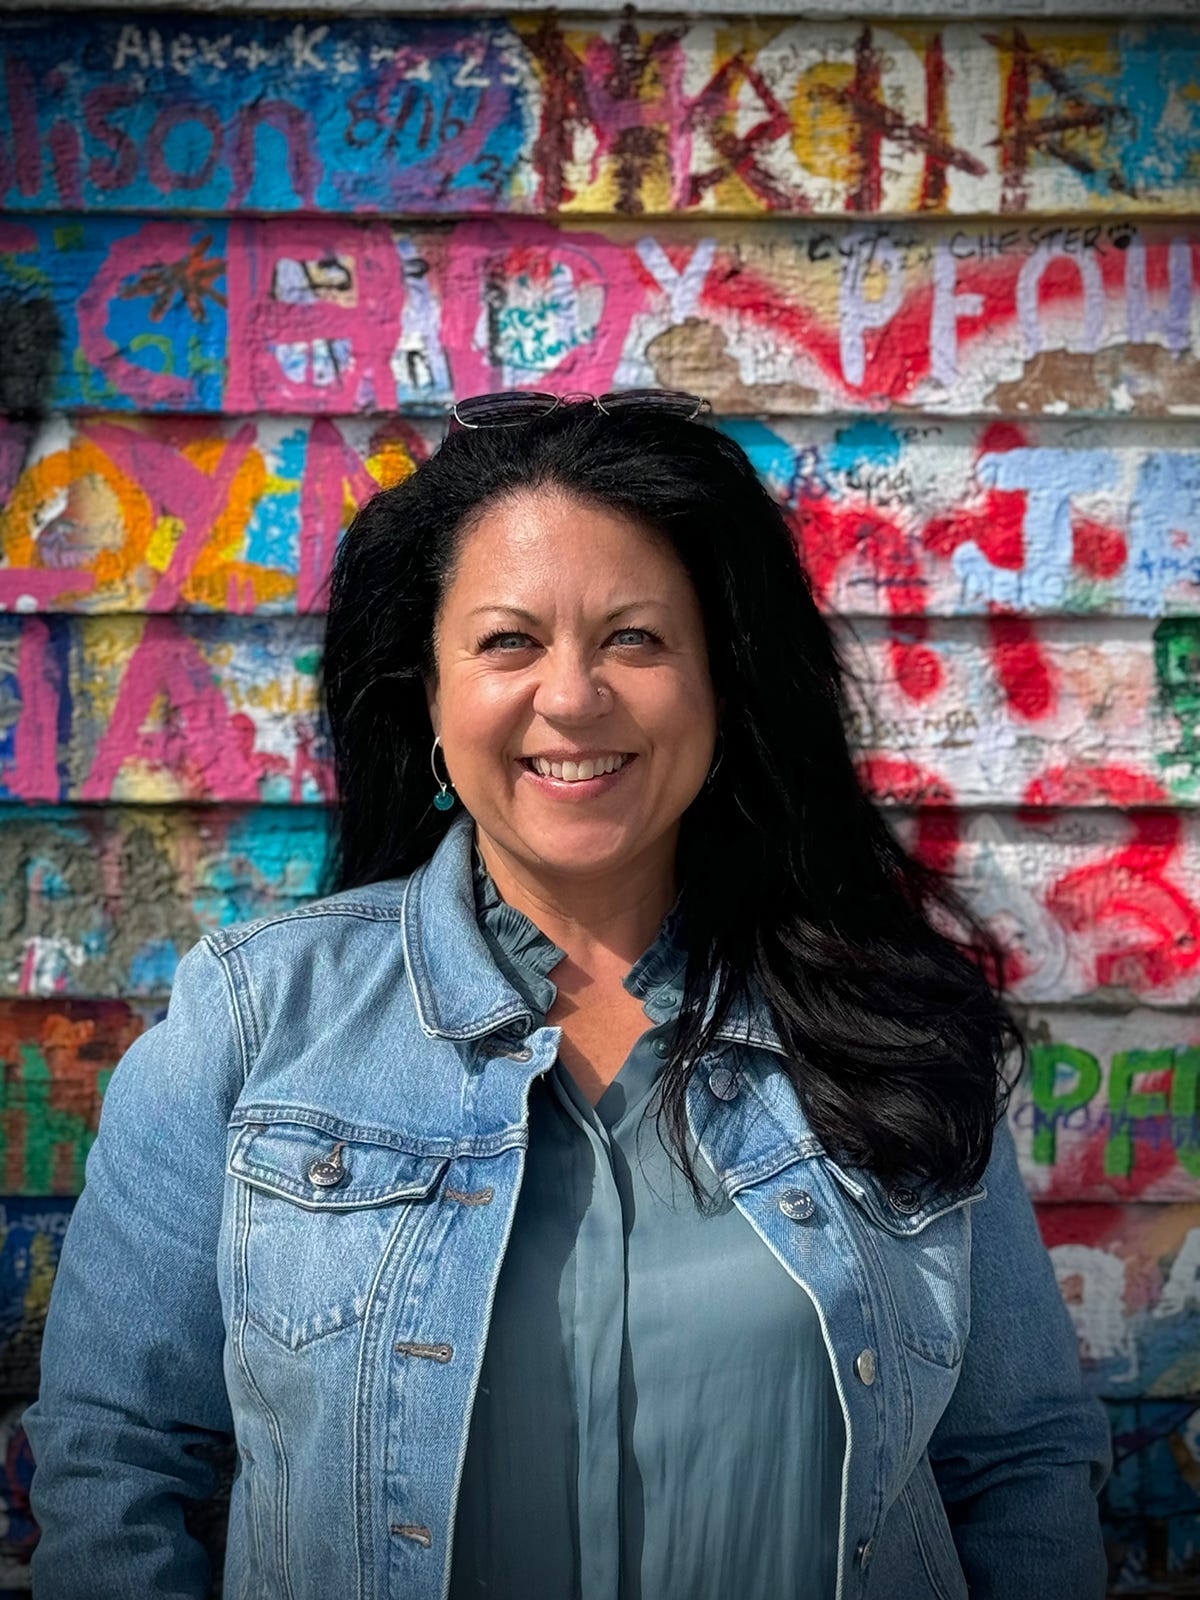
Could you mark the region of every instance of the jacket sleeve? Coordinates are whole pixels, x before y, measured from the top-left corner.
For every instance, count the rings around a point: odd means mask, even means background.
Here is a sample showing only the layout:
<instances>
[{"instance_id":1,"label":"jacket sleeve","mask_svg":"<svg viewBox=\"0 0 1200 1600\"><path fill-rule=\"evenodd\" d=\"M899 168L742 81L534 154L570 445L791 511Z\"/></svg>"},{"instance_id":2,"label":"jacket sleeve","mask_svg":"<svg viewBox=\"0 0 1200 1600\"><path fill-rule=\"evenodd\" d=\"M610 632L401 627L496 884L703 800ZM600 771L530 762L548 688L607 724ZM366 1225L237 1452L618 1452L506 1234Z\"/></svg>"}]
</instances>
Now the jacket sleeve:
<instances>
[{"instance_id":1,"label":"jacket sleeve","mask_svg":"<svg viewBox=\"0 0 1200 1600\"><path fill-rule=\"evenodd\" d=\"M35 1600L200 1600L209 1593L211 1561L184 1524L184 1502L211 1497L217 1473L204 1457L233 1434L223 1371L224 1322L218 1293L217 1256L228 1118L244 1079L233 1000L224 966L203 940L180 961L165 1018L134 1041L118 1063L104 1098L97 1137L86 1161L85 1184L64 1237L42 1345L40 1392L23 1419L35 1465L29 1498L41 1534L30 1564Z\"/></svg>"},{"instance_id":2,"label":"jacket sleeve","mask_svg":"<svg viewBox=\"0 0 1200 1600\"><path fill-rule=\"evenodd\" d=\"M1110 1434L1103 1406L1083 1389L1077 1340L1018 1167L1014 1140L1006 1117L996 1127L993 1153L984 1180L988 1194L972 1206L971 1326L958 1385L930 1443L929 1454L972 1600L1026 1600L1051 1588L1058 1600L1105 1600L1106 1567L1097 1496L1112 1469Z\"/></svg>"}]
</instances>

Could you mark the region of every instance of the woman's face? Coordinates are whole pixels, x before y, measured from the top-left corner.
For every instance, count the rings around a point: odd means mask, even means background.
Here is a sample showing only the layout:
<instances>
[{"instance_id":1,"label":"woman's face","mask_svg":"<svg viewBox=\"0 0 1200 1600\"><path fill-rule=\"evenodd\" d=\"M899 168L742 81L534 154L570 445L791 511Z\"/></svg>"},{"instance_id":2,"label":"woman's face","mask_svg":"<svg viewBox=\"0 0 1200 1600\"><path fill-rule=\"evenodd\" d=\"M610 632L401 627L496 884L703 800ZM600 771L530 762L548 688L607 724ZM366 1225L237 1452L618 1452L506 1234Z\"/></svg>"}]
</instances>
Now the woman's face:
<instances>
[{"instance_id":1,"label":"woman's face","mask_svg":"<svg viewBox=\"0 0 1200 1600\"><path fill-rule=\"evenodd\" d=\"M633 863L647 850L673 851L680 817L702 786L713 756L717 714L699 602L687 573L665 538L621 515L548 489L523 491L491 506L464 539L457 572L444 596L435 631L436 684L427 684L430 713L457 795L482 832L513 858L559 873L592 875ZM625 757L621 770L577 781L532 770L537 756L555 763Z\"/></svg>"}]
</instances>

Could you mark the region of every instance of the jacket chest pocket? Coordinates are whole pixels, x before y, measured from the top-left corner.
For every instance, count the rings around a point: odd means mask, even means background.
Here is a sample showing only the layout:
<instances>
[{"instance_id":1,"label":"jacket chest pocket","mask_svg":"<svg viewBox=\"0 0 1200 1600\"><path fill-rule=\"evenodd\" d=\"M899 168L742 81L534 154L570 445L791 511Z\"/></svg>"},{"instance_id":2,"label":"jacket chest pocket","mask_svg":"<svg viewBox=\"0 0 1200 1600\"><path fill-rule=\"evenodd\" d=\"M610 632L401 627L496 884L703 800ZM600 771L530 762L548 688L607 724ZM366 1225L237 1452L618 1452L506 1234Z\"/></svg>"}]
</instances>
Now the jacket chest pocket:
<instances>
[{"instance_id":1,"label":"jacket chest pocket","mask_svg":"<svg viewBox=\"0 0 1200 1600\"><path fill-rule=\"evenodd\" d=\"M226 1174L245 1189L244 1255L248 1320L273 1341L295 1352L360 1324L378 1271L406 1228L416 1226L416 1209L431 1202L451 1158L406 1151L387 1133L358 1129L332 1119L277 1118L244 1122L235 1132Z\"/></svg>"},{"instance_id":2,"label":"jacket chest pocket","mask_svg":"<svg viewBox=\"0 0 1200 1600\"><path fill-rule=\"evenodd\" d=\"M850 1210L868 1258L878 1272L895 1312L898 1337L908 1349L935 1365L953 1369L961 1362L970 1328L971 1204L987 1195L983 1184L950 1195L943 1191L926 1194L901 1186L889 1188L870 1172L842 1167L825 1157L828 1169L854 1202Z\"/></svg>"}]
</instances>

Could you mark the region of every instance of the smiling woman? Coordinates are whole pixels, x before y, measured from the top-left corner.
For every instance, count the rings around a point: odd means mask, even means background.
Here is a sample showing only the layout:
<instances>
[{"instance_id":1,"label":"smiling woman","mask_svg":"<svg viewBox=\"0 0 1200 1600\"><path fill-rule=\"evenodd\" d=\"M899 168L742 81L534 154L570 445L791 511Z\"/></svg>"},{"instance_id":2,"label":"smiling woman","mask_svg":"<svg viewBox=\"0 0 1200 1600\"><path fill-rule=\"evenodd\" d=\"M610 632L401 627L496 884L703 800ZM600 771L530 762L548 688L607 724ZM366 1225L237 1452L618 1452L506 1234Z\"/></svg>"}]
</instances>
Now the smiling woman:
<instances>
[{"instance_id":1,"label":"smiling woman","mask_svg":"<svg viewBox=\"0 0 1200 1600\"><path fill-rule=\"evenodd\" d=\"M669 540L628 515L549 486L513 490L474 518L441 601L435 631L435 672L427 685L429 712L458 794L475 823L477 846L504 899L528 914L570 957L556 972L558 998L552 1019L563 1027L560 1057L593 1101L616 1076L645 1023L641 1002L623 991L619 978L652 940L675 894L675 858L681 817L702 785L713 758L717 717L701 611L690 577ZM642 598L626 600L632 582Z\"/></svg>"},{"instance_id":2,"label":"smiling woman","mask_svg":"<svg viewBox=\"0 0 1200 1600\"><path fill-rule=\"evenodd\" d=\"M409 1599L722 1600L731 1593L839 1600L1022 1600L1052 1584L1068 1600L1101 1600L1106 1576L1095 1497L1110 1463L1104 1413L1083 1394L1075 1339L1021 1181L1004 1112L1006 1055L1023 1042L1002 997L1003 955L951 884L905 851L863 788L850 750L843 668L781 515L736 442L706 426L694 395L609 405L484 397L413 476L364 505L337 551L324 678L339 790L326 895L307 908L210 934L180 966L166 1021L139 1039L116 1069L60 1264L42 1355L43 1391L24 1419L34 1453L35 1591L73 1600L109 1593L201 1594L203 1574L180 1504L203 1489L198 1444L230 1432L240 1445L224 1577L229 1595L403 1594ZM105 1327L152 1280L155 1318ZM96 1338L120 1360L80 1362ZM670 1140L641 1137L661 1116Z\"/></svg>"}]
</instances>

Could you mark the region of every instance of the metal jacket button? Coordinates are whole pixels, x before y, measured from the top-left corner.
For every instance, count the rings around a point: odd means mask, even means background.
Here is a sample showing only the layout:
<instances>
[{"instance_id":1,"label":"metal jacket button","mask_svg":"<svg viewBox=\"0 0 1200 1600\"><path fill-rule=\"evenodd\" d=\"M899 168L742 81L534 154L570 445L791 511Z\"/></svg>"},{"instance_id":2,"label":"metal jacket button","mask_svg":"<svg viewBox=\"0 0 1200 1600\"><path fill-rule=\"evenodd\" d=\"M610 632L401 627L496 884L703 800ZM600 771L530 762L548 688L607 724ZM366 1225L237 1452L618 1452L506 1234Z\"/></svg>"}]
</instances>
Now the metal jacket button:
<instances>
[{"instance_id":1,"label":"metal jacket button","mask_svg":"<svg viewBox=\"0 0 1200 1600\"><path fill-rule=\"evenodd\" d=\"M867 1348L860 1353L855 1362L855 1369L858 1376L864 1384L870 1386L875 1381L876 1373L876 1357L873 1349Z\"/></svg>"},{"instance_id":2,"label":"metal jacket button","mask_svg":"<svg viewBox=\"0 0 1200 1600\"><path fill-rule=\"evenodd\" d=\"M714 1096L725 1101L730 1101L736 1098L739 1092L736 1074L728 1068L721 1066L717 1066L710 1072L708 1080L709 1087Z\"/></svg>"},{"instance_id":3,"label":"metal jacket button","mask_svg":"<svg viewBox=\"0 0 1200 1600\"><path fill-rule=\"evenodd\" d=\"M895 1210L904 1214L912 1214L919 1210L921 1203L920 1196L910 1188L898 1187L889 1192L888 1198L890 1203Z\"/></svg>"},{"instance_id":4,"label":"metal jacket button","mask_svg":"<svg viewBox=\"0 0 1200 1600\"><path fill-rule=\"evenodd\" d=\"M873 1550L873 1540L869 1538L859 1541L856 1552L856 1558L860 1567L865 1568L869 1563Z\"/></svg>"},{"instance_id":5,"label":"metal jacket button","mask_svg":"<svg viewBox=\"0 0 1200 1600\"><path fill-rule=\"evenodd\" d=\"M810 1194L803 1189L793 1188L785 1191L779 1198L779 1207L791 1220L804 1221L810 1219L815 1212L815 1204Z\"/></svg>"},{"instance_id":6,"label":"metal jacket button","mask_svg":"<svg viewBox=\"0 0 1200 1600\"><path fill-rule=\"evenodd\" d=\"M308 1178L313 1185L320 1187L332 1187L342 1182L350 1174L342 1162L341 1153L346 1141L338 1141L329 1157L313 1160L308 1169Z\"/></svg>"},{"instance_id":7,"label":"metal jacket button","mask_svg":"<svg viewBox=\"0 0 1200 1600\"><path fill-rule=\"evenodd\" d=\"M659 1036L654 1039L652 1043L652 1050L658 1057L665 1058L669 1053L670 1047L669 1042L665 1037Z\"/></svg>"}]
</instances>

